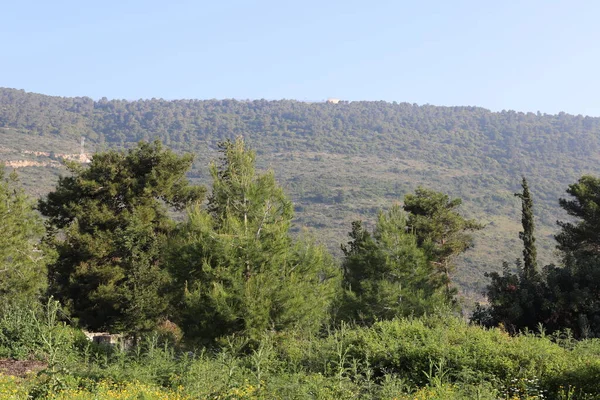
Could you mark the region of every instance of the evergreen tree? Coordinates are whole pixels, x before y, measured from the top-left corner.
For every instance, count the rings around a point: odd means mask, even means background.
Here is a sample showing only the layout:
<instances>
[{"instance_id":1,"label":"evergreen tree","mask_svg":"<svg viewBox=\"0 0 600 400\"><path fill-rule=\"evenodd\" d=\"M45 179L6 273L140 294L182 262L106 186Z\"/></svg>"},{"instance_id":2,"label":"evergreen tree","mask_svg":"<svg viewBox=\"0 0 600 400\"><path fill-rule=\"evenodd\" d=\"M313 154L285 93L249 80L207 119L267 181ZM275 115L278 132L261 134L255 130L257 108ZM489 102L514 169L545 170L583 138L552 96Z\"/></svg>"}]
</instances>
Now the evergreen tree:
<instances>
[{"instance_id":1,"label":"evergreen tree","mask_svg":"<svg viewBox=\"0 0 600 400\"><path fill-rule=\"evenodd\" d=\"M509 332L515 334L527 329L531 330L537 329L540 323L548 327L549 322L547 308L547 295L545 286L539 275L532 278L527 276L521 260L516 261L516 272L512 271L508 263L504 262L502 275L495 272L486 274L491 280L486 290L489 305L485 313L480 307L480 314L473 316L472 321L491 326L503 325Z\"/></svg>"},{"instance_id":2,"label":"evergreen tree","mask_svg":"<svg viewBox=\"0 0 600 400\"><path fill-rule=\"evenodd\" d=\"M592 176L582 176L576 184L569 185L567 192L574 199L559 199L560 206L571 216L576 218L577 222L567 221L569 222L559 221L557 222L561 229L560 233L555 236L558 243L558 249L569 255L573 255L577 257L600 256L600 216L600 179Z\"/></svg>"},{"instance_id":3,"label":"evergreen tree","mask_svg":"<svg viewBox=\"0 0 600 400\"><path fill-rule=\"evenodd\" d=\"M455 290L451 289L451 276L455 267L454 258L473 246L473 239L471 233L484 227L474 220L464 218L457 210L463 201L457 198L450 200L446 194L419 187L414 194L407 194L404 199L404 210L409 213L408 226L417 235L417 244L425 250L430 260L437 268L438 273L443 281L446 288L446 294L449 299L453 298Z\"/></svg>"},{"instance_id":4,"label":"evergreen tree","mask_svg":"<svg viewBox=\"0 0 600 400\"><path fill-rule=\"evenodd\" d=\"M182 296L179 319L188 337L211 341L221 336L237 333L256 339L265 329L282 330L298 327L314 331L324 323L339 282L339 271L326 251L309 239L292 240L288 234L294 208L276 182L272 170L260 175L255 172L255 153L247 149L241 138L233 142L224 142L221 147L222 158L219 163L212 163L213 190L206 211L197 206L189 210L188 219L172 242L171 267Z\"/></svg>"},{"instance_id":5,"label":"evergreen tree","mask_svg":"<svg viewBox=\"0 0 600 400\"><path fill-rule=\"evenodd\" d=\"M523 242L523 273L526 280L533 281L538 274L537 263L537 251L535 243L534 228L533 203L526 178L522 177L522 193L515 193L515 196L521 199L522 209L522 223L523 231L519 232L519 237Z\"/></svg>"},{"instance_id":6,"label":"evergreen tree","mask_svg":"<svg viewBox=\"0 0 600 400\"><path fill-rule=\"evenodd\" d=\"M578 337L600 337L600 289L597 283L600 277L600 178L586 175L580 178L577 183L570 185L567 191L573 199L559 199L560 206L566 210L568 214L577 219L566 222L557 222L562 229L555 237L558 243L558 249L563 252L563 267L559 268L552 266L546 268L548 299L550 310L550 323L557 329L570 328Z\"/></svg>"},{"instance_id":7,"label":"evergreen tree","mask_svg":"<svg viewBox=\"0 0 600 400\"><path fill-rule=\"evenodd\" d=\"M0 232L0 307L12 303L29 303L36 302L44 292L47 284L46 273L46 264L50 261L52 252L40 243L44 233L44 227L42 221L34 210L32 204L20 187L15 172L6 177L4 169L0 167L0 221L2 228Z\"/></svg>"},{"instance_id":8,"label":"evergreen tree","mask_svg":"<svg viewBox=\"0 0 600 400\"><path fill-rule=\"evenodd\" d=\"M488 324L493 325L501 324L512 333L517 333L526 329L535 329L539 324L548 322L546 306L547 301L544 283L537 268L534 228L533 202L526 178L522 177L522 192L514 194L521 200L521 220L523 230L518 234L523 243L523 260L516 260L516 274L510 270L508 263L503 263L503 275L494 272L485 275L492 279L487 288L487 295L489 303L489 317ZM473 321L483 322L482 315L474 315Z\"/></svg>"},{"instance_id":9,"label":"evergreen tree","mask_svg":"<svg viewBox=\"0 0 600 400\"><path fill-rule=\"evenodd\" d=\"M444 303L444 297L440 290L442 282L435 276L433 266L427 259L425 252L417 246L417 236L407 231L406 218L399 206L394 206L386 213L380 212L372 235L362 227L362 223L358 220L352 224L352 230L349 234L351 240L347 246L341 246L345 256L343 263L345 292L342 313L343 318L367 324L383 319L391 319L398 316L419 315L434 311L436 307Z\"/></svg>"},{"instance_id":10,"label":"evergreen tree","mask_svg":"<svg viewBox=\"0 0 600 400\"><path fill-rule=\"evenodd\" d=\"M512 333L517 333L522 326L521 320L523 315L522 305L524 304L520 297L522 293L520 289L521 283L520 274L512 271L509 263L505 261L502 265L504 270L501 276L498 272L486 273L485 276L490 278L490 282L485 291L485 294L488 300L488 306L482 306L477 304L476 309L471 317L471 321L486 326L502 326ZM517 260L517 268L521 267L521 261Z\"/></svg>"},{"instance_id":11,"label":"evergreen tree","mask_svg":"<svg viewBox=\"0 0 600 400\"><path fill-rule=\"evenodd\" d=\"M180 209L191 202L202 201L204 188L190 186L184 175L192 164L192 155L178 156L155 142L151 144L143 143L126 153L114 151L95 154L88 168L72 163L67 165L72 176L61 177L55 191L39 204L40 211L49 218L50 238L58 252L58 260L49 266L50 293L63 302L83 326L93 329L134 332L151 329L167 314L168 300L166 293L170 276L162 266L161 249L175 225L168 214L170 209Z\"/></svg>"}]
</instances>

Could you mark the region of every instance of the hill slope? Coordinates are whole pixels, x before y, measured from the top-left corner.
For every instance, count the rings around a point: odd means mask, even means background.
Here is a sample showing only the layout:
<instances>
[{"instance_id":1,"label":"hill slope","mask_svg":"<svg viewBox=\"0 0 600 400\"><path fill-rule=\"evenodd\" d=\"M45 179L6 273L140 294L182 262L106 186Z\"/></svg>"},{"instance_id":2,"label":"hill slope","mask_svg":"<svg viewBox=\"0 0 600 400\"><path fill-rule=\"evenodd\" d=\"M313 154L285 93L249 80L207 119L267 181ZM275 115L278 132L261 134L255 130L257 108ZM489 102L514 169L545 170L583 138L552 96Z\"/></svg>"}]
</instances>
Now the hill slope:
<instances>
[{"instance_id":1,"label":"hill slope","mask_svg":"<svg viewBox=\"0 0 600 400\"><path fill-rule=\"evenodd\" d=\"M53 97L9 89L0 89L0 133L0 146L11 150L0 153L0 160L14 159L24 151L78 152L79 136L86 136L89 150L111 147L126 147L137 141L158 138L174 149L199 154L190 177L208 184L208 161L214 157L217 142L242 135L257 152L260 167L273 167L279 180L289 192L297 207L296 227L309 226L334 250L345 240L352 219L371 221L379 208L388 206L421 184L464 199L464 213L487 224L487 228L477 234L477 246L462 259L457 280L465 291L479 291L485 282L482 272L501 268L501 260L512 260L520 256L518 236L520 217L519 203L511 194L518 190L521 174L529 178L535 202L541 258L543 262L553 261L555 221L563 217L556 202L567 187L585 173L599 174L600 119L566 114L550 115L506 111L495 113L478 107L447 107L379 102L306 103L295 101L176 100L170 101L156 99L135 101ZM30 192L38 196L51 189L61 168L50 165L22 168L22 179Z\"/></svg>"}]
</instances>

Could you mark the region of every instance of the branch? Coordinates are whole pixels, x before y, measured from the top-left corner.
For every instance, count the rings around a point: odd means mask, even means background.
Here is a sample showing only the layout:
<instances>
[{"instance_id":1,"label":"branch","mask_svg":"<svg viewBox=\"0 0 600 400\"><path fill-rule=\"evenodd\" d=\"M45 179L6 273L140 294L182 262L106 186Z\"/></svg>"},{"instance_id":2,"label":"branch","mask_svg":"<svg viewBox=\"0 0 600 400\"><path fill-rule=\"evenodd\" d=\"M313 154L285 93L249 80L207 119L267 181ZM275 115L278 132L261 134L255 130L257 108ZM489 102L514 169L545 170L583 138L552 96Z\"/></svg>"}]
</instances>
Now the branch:
<instances>
[{"instance_id":1,"label":"branch","mask_svg":"<svg viewBox=\"0 0 600 400\"><path fill-rule=\"evenodd\" d=\"M258 240L264 223L268 214L268 213L271 209L272 205L269 199L267 202L267 205L262 219L259 225L259 227L256 234L256 239Z\"/></svg>"}]
</instances>

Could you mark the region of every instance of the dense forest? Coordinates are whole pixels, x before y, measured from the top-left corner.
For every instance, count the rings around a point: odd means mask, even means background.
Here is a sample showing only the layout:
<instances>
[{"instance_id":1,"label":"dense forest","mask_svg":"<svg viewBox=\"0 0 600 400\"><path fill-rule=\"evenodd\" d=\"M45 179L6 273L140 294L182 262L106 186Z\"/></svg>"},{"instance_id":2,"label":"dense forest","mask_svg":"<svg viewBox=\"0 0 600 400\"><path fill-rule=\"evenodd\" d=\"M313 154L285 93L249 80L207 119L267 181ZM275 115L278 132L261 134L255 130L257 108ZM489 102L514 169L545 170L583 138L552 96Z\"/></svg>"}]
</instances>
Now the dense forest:
<instances>
[{"instance_id":1,"label":"dense forest","mask_svg":"<svg viewBox=\"0 0 600 400\"><path fill-rule=\"evenodd\" d=\"M49 162L20 169L21 179L28 193L38 197L48 193L64 170L54 153L79 153L80 136L85 137L87 151L133 147L138 141L158 139L173 150L197 154L188 176L195 183L210 184L208 161L216 156L217 144L223 140L243 136L248 144L257 151L259 168L273 167L278 179L295 204L292 232L299 233L303 227L311 228L319 240L338 256L350 222L357 219L374 220L378 211L421 186L435 188L463 200L465 214L487 226L474 235L476 246L464 255L456 279L465 293L477 298L487 282L483 272L501 270L503 261L511 262L518 257L518 200L513 196L523 176L527 177L536 200L535 216L538 221L538 256L543 263L555 262L553 235L557 232L556 220L564 217L557 201L567 186L585 174L597 174L600 119L566 114L550 115L509 111L493 112L478 107L442 107L402 103L370 102L308 103L289 100L274 101L200 100L141 100L135 101L52 97L11 89L0 89L0 138L2 159L40 161L41 157L22 153L26 151L50 152Z\"/></svg>"},{"instance_id":2,"label":"dense forest","mask_svg":"<svg viewBox=\"0 0 600 400\"><path fill-rule=\"evenodd\" d=\"M462 313L455 279L462 255L474 246L474 235L486 227L476 219L464 216L462 200L422 186L379 211L371 221L355 220L349 225L339 261L308 231L291 234L295 206L270 170L257 169L257 155L241 137L219 142L217 156L208 164L211 188L193 183L187 176L195 160L191 153L179 155L157 141L142 141L129 149L98 151L88 163L65 161L67 171L48 194L34 204L21 187L18 174L0 170L0 366L0 397L15 399L245 399L297 398L338 399L597 399L600 368L600 291L598 287L600 179L586 174L568 186L558 204L571 218L559 222L556 237L558 265L538 262L534 197L525 176L515 197L520 204L519 258L512 266L505 262L503 273L489 272L485 293L487 304L478 305L467 323Z\"/></svg>"}]
</instances>

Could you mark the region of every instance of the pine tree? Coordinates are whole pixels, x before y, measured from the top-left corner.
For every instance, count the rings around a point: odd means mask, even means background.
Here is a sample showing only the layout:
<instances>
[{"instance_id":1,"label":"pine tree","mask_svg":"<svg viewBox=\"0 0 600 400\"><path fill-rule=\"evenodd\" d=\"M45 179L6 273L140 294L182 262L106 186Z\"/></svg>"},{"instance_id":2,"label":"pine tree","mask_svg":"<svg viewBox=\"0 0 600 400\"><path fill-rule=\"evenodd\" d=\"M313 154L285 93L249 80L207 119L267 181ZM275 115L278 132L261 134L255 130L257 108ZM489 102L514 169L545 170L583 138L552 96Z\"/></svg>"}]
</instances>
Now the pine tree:
<instances>
[{"instance_id":1,"label":"pine tree","mask_svg":"<svg viewBox=\"0 0 600 400\"><path fill-rule=\"evenodd\" d=\"M569 328L579 337L600 336L600 287L598 283L600 276L600 178L587 175L581 177L576 184L569 185L567 192L573 198L558 200L561 207L571 216L576 218L566 221L558 222L561 230L555 237L558 243L557 248L562 251L563 259L563 268L553 267L546 268L547 288L549 295L548 303L550 307L550 314L555 327L561 329Z\"/></svg>"},{"instance_id":2,"label":"pine tree","mask_svg":"<svg viewBox=\"0 0 600 400\"><path fill-rule=\"evenodd\" d=\"M39 209L48 219L51 240L58 253L58 260L49 266L50 293L65 304L75 318L88 328L115 331L137 332L152 329L167 313L169 300L166 292L170 278L162 263L161 249L176 225L168 214L170 210L184 208L187 204L203 200L204 188L190 186L184 175L192 164L192 155L180 156L162 148L158 141L151 144L142 143L126 153L115 151L95 154L88 168L72 163L68 165L71 176L61 177L55 191L39 202Z\"/></svg>"},{"instance_id":3,"label":"pine tree","mask_svg":"<svg viewBox=\"0 0 600 400\"><path fill-rule=\"evenodd\" d=\"M406 218L399 206L394 206L386 213L380 211L373 235L365 230L360 221L353 222L349 235L351 239L347 246L341 246L345 256L342 264L344 273L343 281L346 290L341 313L343 318L367 324L382 319L390 319L398 316L421 315L430 312L445 302L441 291L442 283L435 275L432 264L428 261L425 252L417 246L417 236L407 231Z\"/></svg>"},{"instance_id":4,"label":"pine tree","mask_svg":"<svg viewBox=\"0 0 600 400\"><path fill-rule=\"evenodd\" d=\"M569 255L574 255L583 257L592 256L600 256L600 223L600 178L586 175L580 178L576 184L569 185L567 192L574 199L559 199L559 204L569 215L578 219L576 222L557 222L561 229L560 233L555 236L558 243L558 249Z\"/></svg>"},{"instance_id":5,"label":"pine tree","mask_svg":"<svg viewBox=\"0 0 600 400\"><path fill-rule=\"evenodd\" d=\"M471 233L484 227L474 220L464 218L457 210L463 202L458 198L450 200L446 194L419 187L414 194L407 194L404 199L404 210L409 213L408 226L416 235L419 246L424 248L430 260L437 267L438 273L446 288L446 294L449 300L454 297L455 290L451 288L451 277L455 267L454 258L473 246L473 239Z\"/></svg>"},{"instance_id":6,"label":"pine tree","mask_svg":"<svg viewBox=\"0 0 600 400\"><path fill-rule=\"evenodd\" d=\"M262 174L255 173L255 153L249 150L241 138L221 145L222 158L219 163L212 163L213 190L206 210L197 205L188 211L188 220L172 240L170 263L179 290L182 295L179 320L188 337L211 341L221 336L237 333L256 338L267 329L278 331L294 328L300 328L314 331L323 325L339 282L339 272L328 253L309 238L302 238L295 241L290 238L289 233L294 207L276 182L272 170Z\"/></svg>"},{"instance_id":7,"label":"pine tree","mask_svg":"<svg viewBox=\"0 0 600 400\"><path fill-rule=\"evenodd\" d=\"M42 221L34 210L33 205L20 187L17 176L13 173L6 177L4 169L0 167L0 221L2 228L0 232L0 307L12 303L34 303L43 295L47 285L46 272L46 265L52 258L52 252L44 246L41 240L44 233L44 227Z\"/></svg>"}]
</instances>

